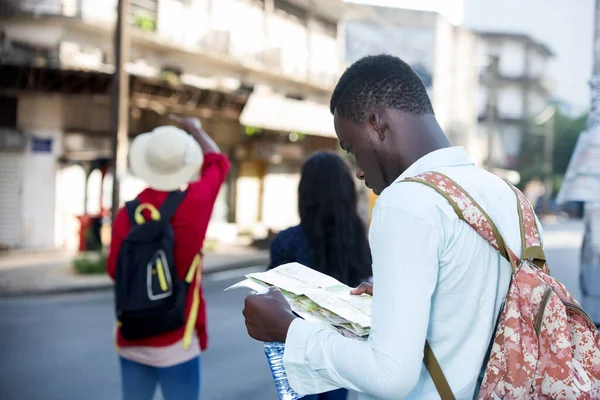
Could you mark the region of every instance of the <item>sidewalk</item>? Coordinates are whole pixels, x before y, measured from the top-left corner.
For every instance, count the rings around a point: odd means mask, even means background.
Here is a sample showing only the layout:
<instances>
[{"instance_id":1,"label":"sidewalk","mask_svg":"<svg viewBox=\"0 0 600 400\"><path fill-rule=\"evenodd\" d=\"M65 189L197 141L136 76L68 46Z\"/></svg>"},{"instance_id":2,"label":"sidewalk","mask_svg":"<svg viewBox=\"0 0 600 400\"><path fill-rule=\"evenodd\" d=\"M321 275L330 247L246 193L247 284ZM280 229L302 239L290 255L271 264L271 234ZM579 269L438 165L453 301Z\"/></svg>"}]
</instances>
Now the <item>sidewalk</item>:
<instances>
[{"instance_id":1,"label":"sidewalk","mask_svg":"<svg viewBox=\"0 0 600 400\"><path fill-rule=\"evenodd\" d=\"M63 293L111 289L113 283L107 275L78 275L73 269L71 263L74 253L50 250L33 252L21 251L12 251L0 255L0 296ZM222 271L258 265L267 265L269 260L268 251L239 247L233 247L205 254L204 265L204 273L209 274Z\"/></svg>"}]
</instances>

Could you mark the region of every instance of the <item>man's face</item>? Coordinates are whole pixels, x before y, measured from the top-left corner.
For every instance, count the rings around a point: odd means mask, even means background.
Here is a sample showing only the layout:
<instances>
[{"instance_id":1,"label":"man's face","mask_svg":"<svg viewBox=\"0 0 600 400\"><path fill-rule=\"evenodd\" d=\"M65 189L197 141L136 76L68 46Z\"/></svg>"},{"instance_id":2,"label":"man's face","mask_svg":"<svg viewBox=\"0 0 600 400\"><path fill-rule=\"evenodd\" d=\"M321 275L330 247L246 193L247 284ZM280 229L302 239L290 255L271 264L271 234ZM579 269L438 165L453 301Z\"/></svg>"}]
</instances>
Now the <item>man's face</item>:
<instances>
[{"instance_id":1,"label":"man's face","mask_svg":"<svg viewBox=\"0 0 600 400\"><path fill-rule=\"evenodd\" d=\"M337 112L334 115L334 123L336 132L342 149L353 155L356 161L356 175L358 179L365 181L365 185L378 195L387 187L385 173L381 157L382 149L382 141L372 125L368 120L360 124L356 124L352 120L339 116Z\"/></svg>"}]
</instances>

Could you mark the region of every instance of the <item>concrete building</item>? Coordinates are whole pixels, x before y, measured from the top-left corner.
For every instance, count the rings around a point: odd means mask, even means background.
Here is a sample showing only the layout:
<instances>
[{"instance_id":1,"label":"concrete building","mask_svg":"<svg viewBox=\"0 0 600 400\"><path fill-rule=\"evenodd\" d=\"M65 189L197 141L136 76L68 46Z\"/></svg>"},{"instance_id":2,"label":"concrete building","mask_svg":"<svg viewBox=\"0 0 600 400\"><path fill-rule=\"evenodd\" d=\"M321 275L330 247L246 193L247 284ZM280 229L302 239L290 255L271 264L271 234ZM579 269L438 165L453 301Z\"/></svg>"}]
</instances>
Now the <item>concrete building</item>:
<instances>
[{"instance_id":1,"label":"concrete building","mask_svg":"<svg viewBox=\"0 0 600 400\"><path fill-rule=\"evenodd\" d=\"M232 160L233 170L220 195L208 236L233 241L240 233L257 229L280 229L297 221L296 190L302 158L318 148L336 148L337 142L326 104L342 64L338 23L343 7L341 0L313 1L303 0L130 0L129 14L131 49L126 69L130 75L130 137L167 122L168 112L201 117L205 128ZM1 5L0 140L0 246L12 248L78 247L78 217L86 214L106 217L110 209L111 173L107 167L111 155L110 106L111 73L114 69L112 34L116 16L116 0L42 0L34 1L4 0ZM121 202L132 198L143 186L133 176L124 178Z\"/></svg>"},{"instance_id":2,"label":"concrete building","mask_svg":"<svg viewBox=\"0 0 600 400\"><path fill-rule=\"evenodd\" d=\"M549 46L556 56L549 60L547 67L547 77L551 81L554 96L562 102L561 111L577 116L589 109L590 92L588 82L591 72L593 55L594 19L595 0L581 0L570 2L559 0L505 0L501 1L491 0L463 0L463 24L474 30L521 33Z\"/></svg>"},{"instance_id":3,"label":"concrete building","mask_svg":"<svg viewBox=\"0 0 600 400\"><path fill-rule=\"evenodd\" d=\"M348 6L347 17L345 21L346 49L346 62L351 63L366 55L386 53L398 56L411 65L423 79L433 104L436 115L442 127L455 145L464 146L474 159L479 162L481 158L477 137L477 118L478 66L476 62L477 38L472 32L451 23L444 15L439 12L352 4Z\"/></svg>"},{"instance_id":4,"label":"concrete building","mask_svg":"<svg viewBox=\"0 0 600 400\"><path fill-rule=\"evenodd\" d=\"M580 0L573 2L558 0L417 0L345 0L350 2L418 10L439 12L454 24L460 25L474 31L484 31L507 32L525 34L536 40L549 45L557 55L549 61L547 73L552 83L554 94L561 103L561 111L572 115L577 116L589 109L589 100L590 94L588 80L591 74L594 20L595 0Z\"/></svg>"},{"instance_id":5,"label":"concrete building","mask_svg":"<svg viewBox=\"0 0 600 400\"><path fill-rule=\"evenodd\" d=\"M346 42L345 53L345 62L349 64L367 55L386 53L398 56L412 66L423 80L433 104L438 121L454 145L464 146L475 162L481 164L484 156L481 144L477 137L477 97L479 81L476 55L477 47L477 37L469 30L455 25L450 18L451 14L433 8L433 2L428 9L413 9L416 2L398 1L387 7L363 4L348 4L344 22ZM373 208L376 196L369 191L369 209ZM420 2L418 6L427 6Z\"/></svg>"},{"instance_id":6,"label":"concrete building","mask_svg":"<svg viewBox=\"0 0 600 400\"><path fill-rule=\"evenodd\" d=\"M512 170L516 168L523 137L532 132L532 119L546 108L551 98L550 87L547 80L547 64L554 54L547 46L523 34L496 32L479 32L477 51L482 66L494 56L498 58L498 76L491 82L484 66L481 70L481 78L478 102L479 123L478 136L481 143L488 143L488 104L491 85L495 85L497 101L494 113L492 157L492 165L497 168ZM485 145L486 153L487 160L487 145Z\"/></svg>"}]
</instances>

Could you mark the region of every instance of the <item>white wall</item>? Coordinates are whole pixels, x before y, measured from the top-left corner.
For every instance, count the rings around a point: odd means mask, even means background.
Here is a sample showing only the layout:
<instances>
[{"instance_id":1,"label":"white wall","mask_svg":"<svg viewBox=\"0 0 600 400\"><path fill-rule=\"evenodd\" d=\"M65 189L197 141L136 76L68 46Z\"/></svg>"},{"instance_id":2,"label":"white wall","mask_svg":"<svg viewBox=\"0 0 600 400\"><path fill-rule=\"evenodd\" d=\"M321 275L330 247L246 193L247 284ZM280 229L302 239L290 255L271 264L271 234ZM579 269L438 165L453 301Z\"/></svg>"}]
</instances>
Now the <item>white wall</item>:
<instances>
[{"instance_id":1,"label":"white wall","mask_svg":"<svg viewBox=\"0 0 600 400\"><path fill-rule=\"evenodd\" d=\"M517 85L508 85L498 89L498 111L501 118L507 118L520 119L524 117L523 108L523 93L522 88ZM531 116L543 110L546 104L543 98L534 92L530 92L530 107L529 112ZM478 96L478 105L479 115L485 115L487 106L488 96L487 88L481 86Z\"/></svg>"},{"instance_id":2,"label":"white wall","mask_svg":"<svg viewBox=\"0 0 600 400\"><path fill-rule=\"evenodd\" d=\"M499 71L501 75L512 77L524 76L527 73L525 60L526 52L524 44L519 42L505 41L500 46L500 54L499 52L500 60Z\"/></svg>"},{"instance_id":3,"label":"white wall","mask_svg":"<svg viewBox=\"0 0 600 400\"><path fill-rule=\"evenodd\" d=\"M588 108L589 104L589 89L587 83L590 77L592 64L594 0L586 0L566 1L562 0L465 0L464 19L467 26L478 30L493 31L508 31L529 34L535 39L547 44L556 54L555 59L550 62L548 71L551 77L558 96L575 105Z\"/></svg>"},{"instance_id":4,"label":"white wall","mask_svg":"<svg viewBox=\"0 0 600 400\"><path fill-rule=\"evenodd\" d=\"M307 69L307 44L308 42L306 26L302 25L295 17L285 14L282 10L275 9L273 14L269 21L269 27L268 48L277 49L281 49L281 69L284 74L298 78L302 78L306 77Z\"/></svg>"},{"instance_id":5,"label":"white wall","mask_svg":"<svg viewBox=\"0 0 600 400\"><path fill-rule=\"evenodd\" d=\"M539 78L547 75L548 65L549 64L547 58L542 56L538 51L531 51L529 54L529 75L535 78Z\"/></svg>"},{"instance_id":6,"label":"white wall","mask_svg":"<svg viewBox=\"0 0 600 400\"><path fill-rule=\"evenodd\" d=\"M505 124L501 124L495 128L492 152L493 164L499 168L511 168L515 166L508 165L510 159L518 156L522 139L521 134L521 128L517 125ZM484 121L478 124L478 130L477 141L482 150L482 160L487 159L487 145L489 137L487 124Z\"/></svg>"},{"instance_id":7,"label":"white wall","mask_svg":"<svg viewBox=\"0 0 600 400\"><path fill-rule=\"evenodd\" d=\"M539 92L531 91L529 94L529 111L531 115L539 115L547 106L547 101Z\"/></svg>"},{"instance_id":8,"label":"white wall","mask_svg":"<svg viewBox=\"0 0 600 400\"><path fill-rule=\"evenodd\" d=\"M84 211L85 185L85 170L80 165L72 165L59 168L56 175L56 210L55 233L55 246L67 249L77 249L79 245L79 231L80 225L77 216L83 215Z\"/></svg>"},{"instance_id":9,"label":"white wall","mask_svg":"<svg viewBox=\"0 0 600 400\"><path fill-rule=\"evenodd\" d=\"M525 117L523 110L523 93L520 87L511 85L500 88L498 92L498 111L501 117L506 118L512 118L519 119Z\"/></svg>"},{"instance_id":10,"label":"white wall","mask_svg":"<svg viewBox=\"0 0 600 400\"><path fill-rule=\"evenodd\" d=\"M264 225L275 230L281 230L299 223L298 206L298 186L300 178L298 171L298 167L281 164L283 165L269 165L267 168L264 184L262 215L262 221Z\"/></svg>"},{"instance_id":11,"label":"white wall","mask_svg":"<svg viewBox=\"0 0 600 400\"><path fill-rule=\"evenodd\" d=\"M237 0L230 5L238 11L232 12L225 11L221 14L223 18L229 20L230 24L229 29L231 33L231 46L230 55L244 62L251 61L255 61L260 59L260 55L266 44L264 24L265 14L262 9L260 4L247 0Z\"/></svg>"},{"instance_id":12,"label":"white wall","mask_svg":"<svg viewBox=\"0 0 600 400\"><path fill-rule=\"evenodd\" d=\"M62 101L59 97L36 95L34 96L20 96L18 107L18 128L27 136L28 146L24 154L22 184L21 247L32 248L51 248L55 246L55 204L56 160L62 152ZM52 153L33 152L31 146L33 137L48 138L52 140Z\"/></svg>"},{"instance_id":13,"label":"white wall","mask_svg":"<svg viewBox=\"0 0 600 400\"><path fill-rule=\"evenodd\" d=\"M476 139L477 129L477 99L479 74L476 59L477 39L472 33L465 29L451 24L441 16L437 22L436 37L436 46L433 88L433 103L438 121L454 145L464 146L476 163L481 163L481 153Z\"/></svg>"},{"instance_id":14,"label":"white wall","mask_svg":"<svg viewBox=\"0 0 600 400\"><path fill-rule=\"evenodd\" d=\"M326 84L334 84L337 82L327 82L328 79L336 79L340 73L341 66L339 52L340 49L337 37L332 36L319 27L316 27L310 34L311 53L309 62L310 68L310 72L313 77L323 77L318 79L324 79ZM338 36L342 30L341 26L338 30Z\"/></svg>"},{"instance_id":15,"label":"white wall","mask_svg":"<svg viewBox=\"0 0 600 400\"><path fill-rule=\"evenodd\" d=\"M451 22L455 24L460 24L463 20L463 10L465 0L344 0L351 3L359 3L369 5L391 7L402 8L414 10L429 11L433 11L438 12Z\"/></svg>"}]
</instances>

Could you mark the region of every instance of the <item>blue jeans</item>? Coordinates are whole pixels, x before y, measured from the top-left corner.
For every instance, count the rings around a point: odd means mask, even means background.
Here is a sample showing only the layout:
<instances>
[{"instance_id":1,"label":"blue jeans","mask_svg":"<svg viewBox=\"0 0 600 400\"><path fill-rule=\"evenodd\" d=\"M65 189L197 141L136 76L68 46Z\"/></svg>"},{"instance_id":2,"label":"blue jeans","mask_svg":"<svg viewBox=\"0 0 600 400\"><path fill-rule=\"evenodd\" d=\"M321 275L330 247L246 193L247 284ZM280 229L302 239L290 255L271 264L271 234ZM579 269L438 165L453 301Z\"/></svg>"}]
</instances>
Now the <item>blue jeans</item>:
<instances>
[{"instance_id":1,"label":"blue jeans","mask_svg":"<svg viewBox=\"0 0 600 400\"><path fill-rule=\"evenodd\" d=\"M345 388L332 391L328 392L314 395L309 395L302 398L302 400L346 400L348 396L348 392Z\"/></svg>"},{"instance_id":2,"label":"blue jeans","mask_svg":"<svg viewBox=\"0 0 600 400\"><path fill-rule=\"evenodd\" d=\"M165 400L198 400L200 393L200 357L196 357L190 361L170 367L162 368L137 363L120 357L123 400L153 400L157 385L160 385Z\"/></svg>"}]
</instances>

